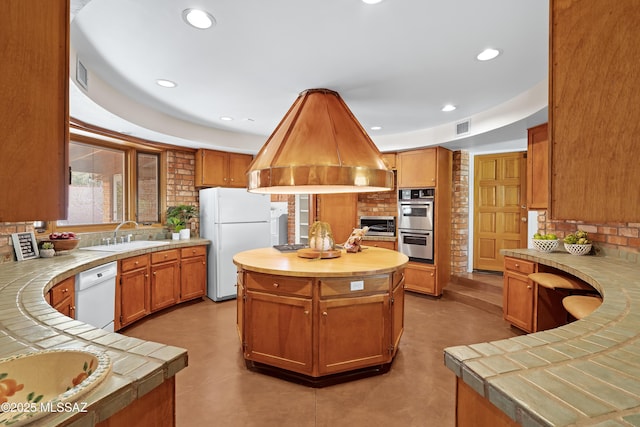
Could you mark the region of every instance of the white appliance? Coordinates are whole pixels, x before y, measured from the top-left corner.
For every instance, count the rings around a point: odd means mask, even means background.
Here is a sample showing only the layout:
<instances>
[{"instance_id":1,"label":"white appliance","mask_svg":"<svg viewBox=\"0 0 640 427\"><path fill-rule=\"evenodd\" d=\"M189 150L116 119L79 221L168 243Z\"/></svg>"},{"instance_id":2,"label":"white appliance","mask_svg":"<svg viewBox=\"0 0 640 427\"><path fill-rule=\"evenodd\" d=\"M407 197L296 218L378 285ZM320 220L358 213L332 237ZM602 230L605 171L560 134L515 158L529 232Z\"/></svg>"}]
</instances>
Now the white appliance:
<instances>
[{"instance_id":1,"label":"white appliance","mask_svg":"<svg viewBox=\"0 0 640 427\"><path fill-rule=\"evenodd\" d=\"M201 236L212 241L208 248L208 271L207 296L215 301L219 301L236 297L236 277L237 269L233 261L233 257L236 253L252 249L271 246L270 233L270 195L250 193L245 189L221 188L201 189L199 193L200 209L200 222Z\"/></svg>"},{"instance_id":2,"label":"white appliance","mask_svg":"<svg viewBox=\"0 0 640 427\"><path fill-rule=\"evenodd\" d=\"M114 261L82 272L76 275L76 281L75 288L76 319L99 328L112 332L114 331L115 296L117 269L117 262Z\"/></svg>"}]
</instances>

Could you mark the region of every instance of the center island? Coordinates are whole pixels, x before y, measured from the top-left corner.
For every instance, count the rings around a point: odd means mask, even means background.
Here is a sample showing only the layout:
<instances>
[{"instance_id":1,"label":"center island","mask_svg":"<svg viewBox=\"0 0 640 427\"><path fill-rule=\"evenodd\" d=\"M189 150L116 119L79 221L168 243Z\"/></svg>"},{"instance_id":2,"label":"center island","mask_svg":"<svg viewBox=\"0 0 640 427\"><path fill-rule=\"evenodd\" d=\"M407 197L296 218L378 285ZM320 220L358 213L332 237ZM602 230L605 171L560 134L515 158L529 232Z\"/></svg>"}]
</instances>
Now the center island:
<instances>
[{"instance_id":1,"label":"center island","mask_svg":"<svg viewBox=\"0 0 640 427\"><path fill-rule=\"evenodd\" d=\"M340 257L327 259L311 259L299 257L296 252L281 252L273 248L261 248L238 253L232 258L238 269L237 326L245 362L249 368L315 386L320 386L373 374L387 372L397 351L404 325L404 268L408 261L407 256L396 251L374 247L363 247L362 252L352 253L342 252Z\"/></svg>"}]
</instances>

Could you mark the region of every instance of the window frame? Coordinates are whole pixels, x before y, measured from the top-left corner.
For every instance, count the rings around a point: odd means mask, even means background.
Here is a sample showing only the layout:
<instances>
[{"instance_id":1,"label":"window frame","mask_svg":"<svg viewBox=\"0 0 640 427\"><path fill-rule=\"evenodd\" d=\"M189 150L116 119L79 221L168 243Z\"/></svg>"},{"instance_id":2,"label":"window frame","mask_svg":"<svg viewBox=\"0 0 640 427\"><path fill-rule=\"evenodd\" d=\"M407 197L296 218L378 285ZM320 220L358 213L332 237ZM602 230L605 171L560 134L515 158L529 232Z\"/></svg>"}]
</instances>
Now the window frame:
<instances>
[{"instance_id":1,"label":"window frame","mask_svg":"<svg viewBox=\"0 0 640 427\"><path fill-rule=\"evenodd\" d=\"M106 138L86 135L70 131L69 143L76 142L98 147L120 150L124 152L124 175L123 179L125 194L123 221L136 221L137 215L137 153L152 154L157 154L159 163L158 177L159 183L158 195L159 199L159 221L149 224L145 223L144 227L159 228L164 227L166 204L166 168L167 160L166 149L153 145L147 145L122 139L110 137ZM56 221L50 221L47 228L47 232L62 231L87 232L112 231L119 223L88 224L78 225L58 225ZM143 223L138 225L142 227Z\"/></svg>"}]
</instances>

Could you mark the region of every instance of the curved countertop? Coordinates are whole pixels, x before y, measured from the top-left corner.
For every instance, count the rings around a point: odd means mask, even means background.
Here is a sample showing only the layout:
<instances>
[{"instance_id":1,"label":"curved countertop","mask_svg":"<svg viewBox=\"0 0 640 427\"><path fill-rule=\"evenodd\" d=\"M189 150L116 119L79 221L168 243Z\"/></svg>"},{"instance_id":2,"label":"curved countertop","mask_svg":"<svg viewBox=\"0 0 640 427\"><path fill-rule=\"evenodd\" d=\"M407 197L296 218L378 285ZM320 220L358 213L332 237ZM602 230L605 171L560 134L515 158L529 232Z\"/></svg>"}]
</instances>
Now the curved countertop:
<instances>
[{"instance_id":1,"label":"curved countertop","mask_svg":"<svg viewBox=\"0 0 640 427\"><path fill-rule=\"evenodd\" d=\"M84 270L109 262L128 257L169 249L210 244L209 240L194 238L183 241L171 241L167 245L132 251L117 253L92 251L79 249L51 258L40 258L0 265L0 358L23 353L48 349L75 348L107 353L112 362L112 371L104 381L80 400L88 404L86 413L61 412L48 415L34 422L33 426L73 425L90 426L111 416L165 381L187 366L187 353L185 349L143 340L105 331L62 315L47 303L44 296L49 289L59 282Z\"/></svg>"},{"instance_id":2,"label":"curved countertop","mask_svg":"<svg viewBox=\"0 0 640 427\"><path fill-rule=\"evenodd\" d=\"M603 297L603 304L590 315L583 319L558 328L493 342L445 348L445 364L468 385L515 421L525 426L605 425L616 426L640 425L640 316L640 265L637 254L630 253L628 259L612 256L574 256L564 252L544 253L527 249L502 250L504 255L528 260L556 268L580 278L594 287Z\"/></svg>"},{"instance_id":3,"label":"curved countertop","mask_svg":"<svg viewBox=\"0 0 640 427\"><path fill-rule=\"evenodd\" d=\"M282 252L273 248L264 248L249 250L236 254L233 258L234 263L246 270L263 273L296 277L343 277L382 274L390 273L405 265L408 261L408 257L398 252L386 249L374 247L365 247L361 252L349 253L343 250L340 257L328 259L311 259L299 257L296 252Z\"/></svg>"}]
</instances>

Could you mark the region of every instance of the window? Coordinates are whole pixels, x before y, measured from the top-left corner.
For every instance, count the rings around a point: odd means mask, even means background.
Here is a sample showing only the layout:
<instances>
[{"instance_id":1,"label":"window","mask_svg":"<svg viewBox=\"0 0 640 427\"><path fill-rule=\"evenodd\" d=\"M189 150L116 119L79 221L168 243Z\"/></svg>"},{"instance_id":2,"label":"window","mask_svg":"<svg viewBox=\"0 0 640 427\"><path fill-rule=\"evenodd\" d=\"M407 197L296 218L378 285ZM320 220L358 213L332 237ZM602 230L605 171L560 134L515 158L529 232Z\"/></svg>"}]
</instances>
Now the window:
<instances>
[{"instance_id":1,"label":"window","mask_svg":"<svg viewBox=\"0 0 640 427\"><path fill-rule=\"evenodd\" d=\"M137 153L137 193L136 197L137 213L137 222L141 223L160 222L159 190L159 155L148 153Z\"/></svg>"},{"instance_id":2,"label":"window","mask_svg":"<svg viewBox=\"0 0 640 427\"><path fill-rule=\"evenodd\" d=\"M125 220L134 220L141 224L156 224L161 221L160 172L161 156L160 152L137 151L136 149L149 150L143 146L135 146L129 143L119 144L76 135L72 135L69 145L69 162L71 169L71 179L69 191L68 219L57 221L57 226L66 227L90 226L92 230L99 230L101 225L112 226Z\"/></svg>"}]
</instances>

